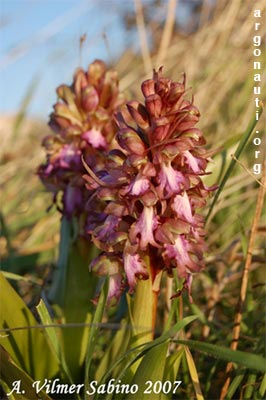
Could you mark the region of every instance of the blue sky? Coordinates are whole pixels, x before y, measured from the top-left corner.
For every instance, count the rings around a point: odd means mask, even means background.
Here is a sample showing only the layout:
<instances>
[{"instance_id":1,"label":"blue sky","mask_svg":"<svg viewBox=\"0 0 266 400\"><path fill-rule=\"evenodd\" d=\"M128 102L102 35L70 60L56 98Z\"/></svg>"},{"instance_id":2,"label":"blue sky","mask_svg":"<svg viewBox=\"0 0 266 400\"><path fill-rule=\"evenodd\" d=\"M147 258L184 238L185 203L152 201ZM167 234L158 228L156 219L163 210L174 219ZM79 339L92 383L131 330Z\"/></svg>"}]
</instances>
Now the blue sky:
<instances>
[{"instance_id":1,"label":"blue sky","mask_svg":"<svg viewBox=\"0 0 266 400\"><path fill-rule=\"evenodd\" d=\"M28 113L45 119L51 111L56 98L55 89L61 83L70 83L75 69L80 63L79 38L86 33L87 37L82 50L81 64L84 68L97 57L110 62L110 51L114 58L130 45L128 36L125 32L120 15L122 7L134 8L134 1L124 2L117 0L25 0L1 0L1 14L0 31L1 37L0 60L0 113L12 113L18 110L33 80L38 81L33 98L29 106ZM110 50L106 46L104 34L107 38Z\"/></svg>"},{"instance_id":2,"label":"blue sky","mask_svg":"<svg viewBox=\"0 0 266 400\"><path fill-rule=\"evenodd\" d=\"M39 117L46 121L56 100L55 88L62 83L70 84L75 70L80 65L84 68L97 57L107 62L114 60L127 48L138 46L139 41L136 30L130 33L126 31L122 22L122 11L125 13L134 10L134 0L0 0L0 114L13 114L18 111L33 82L37 82L33 93L33 97L27 109L28 114ZM197 0L178 1L177 17L183 24L189 10L184 6ZM88 35L82 50L82 58L80 58L79 39L84 34ZM164 0L163 7L159 11L160 18L165 18L168 0ZM151 2L151 0L142 0L142 4ZM106 44L105 36L107 38L108 46Z\"/></svg>"}]
</instances>

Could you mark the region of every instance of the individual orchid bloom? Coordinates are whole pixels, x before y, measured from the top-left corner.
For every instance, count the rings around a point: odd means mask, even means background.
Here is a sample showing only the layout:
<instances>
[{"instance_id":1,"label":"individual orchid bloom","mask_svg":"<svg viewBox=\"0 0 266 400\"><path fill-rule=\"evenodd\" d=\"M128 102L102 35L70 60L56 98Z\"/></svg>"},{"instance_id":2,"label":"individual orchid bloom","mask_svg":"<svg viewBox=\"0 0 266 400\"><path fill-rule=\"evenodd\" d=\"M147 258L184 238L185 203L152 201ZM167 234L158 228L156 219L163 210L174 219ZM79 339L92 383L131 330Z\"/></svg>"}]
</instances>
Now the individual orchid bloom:
<instances>
[{"instance_id":1,"label":"individual orchid bloom","mask_svg":"<svg viewBox=\"0 0 266 400\"><path fill-rule=\"evenodd\" d=\"M142 193L143 193L149 189L150 187L150 180L144 176L140 173L136 176L136 179L129 185L128 190L133 196L137 196Z\"/></svg>"},{"instance_id":2,"label":"individual orchid bloom","mask_svg":"<svg viewBox=\"0 0 266 400\"><path fill-rule=\"evenodd\" d=\"M82 159L94 170L103 168L105 153L111 150L115 131L114 113L124 101L122 95L119 91L117 73L108 69L102 60L95 60L86 71L79 68L75 74L71 85L62 85L57 88L58 100L51 115L49 124L53 132L43 140L43 145L46 151L47 162L39 167L38 174L47 189L54 194L54 200L56 204L60 203L59 193L62 193L61 201L61 212L69 218L74 215L80 215L84 210L84 206L88 198L88 192L85 187L82 177L85 171Z\"/></svg>"},{"instance_id":3,"label":"individual orchid bloom","mask_svg":"<svg viewBox=\"0 0 266 400\"><path fill-rule=\"evenodd\" d=\"M150 273L154 282L157 274L164 269L172 277L172 269L176 269L179 277L183 280L183 288L188 289L190 297L192 276L204 268L203 253L206 247L204 243L204 218L199 214L199 210L204 207L209 194L214 188L207 188L202 181L202 176L207 174L206 169L209 159L203 147L205 140L201 131L195 126L199 120L200 114L194 103L186 98L185 75L182 83L163 77L161 67L158 72L154 72L153 78L145 81L141 86L144 97L143 105L135 100L128 103L126 107L116 114L117 130L116 139L120 147L115 154L109 153L103 169L94 173L91 168L87 167L88 175L84 176L88 190L93 190L100 204L98 226L92 201L88 203L88 211L87 232L92 235L92 240L103 251L102 257L110 256L120 260L124 280L130 294L134 291L137 280L147 279ZM117 299L121 293L121 285L113 295ZM145 263L148 257L150 261L150 272ZM93 264L97 269L97 259ZM94 217L94 224L90 221Z\"/></svg>"},{"instance_id":4,"label":"individual orchid bloom","mask_svg":"<svg viewBox=\"0 0 266 400\"><path fill-rule=\"evenodd\" d=\"M154 207L150 206L145 206L138 220L131 225L129 233L130 242L133 244L138 243L139 249L142 250L147 250L149 244L157 247L154 236L154 232L158 225L158 218L155 214Z\"/></svg>"},{"instance_id":5,"label":"individual orchid bloom","mask_svg":"<svg viewBox=\"0 0 266 400\"><path fill-rule=\"evenodd\" d=\"M180 279L181 278L187 278L187 273L196 272L200 271L202 266L200 263L200 259L198 258L196 263L192 258L190 254L191 247L188 239L186 239L184 235L178 235L175 239L174 244L167 244L164 246L166 251L162 254L166 264L171 263L174 259L174 263L176 263Z\"/></svg>"},{"instance_id":6,"label":"individual orchid bloom","mask_svg":"<svg viewBox=\"0 0 266 400\"><path fill-rule=\"evenodd\" d=\"M124 268L127 279L127 280L129 287L129 293L133 293L138 278L139 279L146 279L148 278L148 274L147 267L144 261L141 257L141 255L136 252L133 245L132 247L129 242L127 242L125 246L123 258L124 264Z\"/></svg>"},{"instance_id":7,"label":"individual orchid bloom","mask_svg":"<svg viewBox=\"0 0 266 400\"><path fill-rule=\"evenodd\" d=\"M185 187L188 187L189 183L189 181L183 173L176 170L172 167L170 162L167 164L162 162L161 169L158 176L159 180L159 185L157 189L157 190L160 194L161 197L171 197L176 193L181 193Z\"/></svg>"},{"instance_id":8,"label":"individual orchid bloom","mask_svg":"<svg viewBox=\"0 0 266 400\"><path fill-rule=\"evenodd\" d=\"M183 195L177 195L174 197L173 204L173 209L176 213L178 218L182 219L186 221L192 225L194 224L194 219L192 214L192 210L187 192L184 191Z\"/></svg>"},{"instance_id":9,"label":"individual orchid bloom","mask_svg":"<svg viewBox=\"0 0 266 400\"><path fill-rule=\"evenodd\" d=\"M115 304L119 299L121 295L124 290L124 286L122 272L122 264L121 260L117 257L110 256L104 255L100 255L92 262L90 266L91 270L99 276L109 276L109 288L107 298L107 303ZM93 300L93 301L97 302L97 299Z\"/></svg>"}]
</instances>

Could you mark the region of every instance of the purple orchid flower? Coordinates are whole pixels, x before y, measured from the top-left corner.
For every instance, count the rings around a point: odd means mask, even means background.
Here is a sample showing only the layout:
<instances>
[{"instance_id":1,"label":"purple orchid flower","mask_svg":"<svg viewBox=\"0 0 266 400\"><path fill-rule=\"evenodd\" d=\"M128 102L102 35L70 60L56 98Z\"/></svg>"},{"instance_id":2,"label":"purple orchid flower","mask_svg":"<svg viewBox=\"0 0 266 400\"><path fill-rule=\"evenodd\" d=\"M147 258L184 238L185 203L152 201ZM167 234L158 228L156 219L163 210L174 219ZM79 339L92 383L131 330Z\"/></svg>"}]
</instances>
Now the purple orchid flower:
<instances>
[{"instance_id":1,"label":"purple orchid flower","mask_svg":"<svg viewBox=\"0 0 266 400\"><path fill-rule=\"evenodd\" d=\"M178 275L183 281L183 288L188 289L190 296L192 276L204 268L203 252L205 248L204 239L203 218L199 213L199 209L204 207L207 197L213 188L206 187L202 181L202 176L207 174L206 169L209 159L203 147L205 140L201 131L195 126L199 120L200 114L193 102L185 99L185 75L182 82L175 82L163 76L161 67L158 72L154 72L153 78L143 82L142 87L144 98L144 105L134 100L129 102L126 108L116 114L118 129L116 138L121 150L116 150L115 157L112 151L107 158L103 169L94 173L88 168L89 174L85 176L88 189L93 190L100 204L99 215L106 214L105 220L99 218L99 224L90 224L90 213L88 212L88 230L95 244L103 250L102 257L112 257L119 262L121 275L131 294L134 290L137 279L148 279L148 271L145 264L145 256L150 256L153 280L161 270L165 270L171 275L172 268L176 268ZM117 285L117 292L113 284L109 297L118 299L122 291L122 285ZM93 260L93 266L97 269L97 263L102 261ZM93 208L93 201L89 207Z\"/></svg>"}]
</instances>

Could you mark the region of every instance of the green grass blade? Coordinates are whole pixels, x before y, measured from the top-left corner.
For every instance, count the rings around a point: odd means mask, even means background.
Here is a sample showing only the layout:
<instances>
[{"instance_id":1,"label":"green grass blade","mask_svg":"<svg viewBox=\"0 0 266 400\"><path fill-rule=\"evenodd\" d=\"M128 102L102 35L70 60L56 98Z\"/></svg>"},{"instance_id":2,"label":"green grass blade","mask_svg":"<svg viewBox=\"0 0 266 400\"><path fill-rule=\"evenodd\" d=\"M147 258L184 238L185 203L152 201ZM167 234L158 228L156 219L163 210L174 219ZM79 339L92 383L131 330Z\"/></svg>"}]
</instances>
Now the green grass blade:
<instances>
[{"instance_id":1,"label":"green grass blade","mask_svg":"<svg viewBox=\"0 0 266 400\"><path fill-rule=\"evenodd\" d=\"M265 397L266 389L266 373L263 377L259 390L259 395L262 397L260 398L265 398L264 395Z\"/></svg>"},{"instance_id":2,"label":"green grass blade","mask_svg":"<svg viewBox=\"0 0 266 400\"><path fill-rule=\"evenodd\" d=\"M234 351L230 349L223 347L202 342L190 340L174 340L175 343L183 344L188 346L190 348L205 353L221 360L230 361L234 363L239 364L245 367L263 372L266 372L266 360L262 357L258 355L236 350Z\"/></svg>"},{"instance_id":3,"label":"green grass blade","mask_svg":"<svg viewBox=\"0 0 266 400\"><path fill-rule=\"evenodd\" d=\"M109 283L109 281L107 278L101 290L101 292L96 309L92 322L92 325L89 333L87 351L85 365L85 388L87 388L89 383L90 375L90 368L92 360L93 354L99 328L99 324L101 323L107 299Z\"/></svg>"},{"instance_id":4,"label":"green grass blade","mask_svg":"<svg viewBox=\"0 0 266 400\"><path fill-rule=\"evenodd\" d=\"M111 376L114 369L120 364L124 361L121 373L118 375L117 379L120 379L121 376L124 375L125 371L129 369L134 363L145 355L150 349L163 343L174 337L178 331L183 330L186 326L192 322L197 319L197 316L192 316L186 317L177 323L167 332L166 332L161 336L151 342L146 344L142 344L133 348L128 351L113 364L102 378L99 384L100 384L108 380L109 376ZM95 400L98 398L96 393Z\"/></svg>"},{"instance_id":5,"label":"green grass blade","mask_svg":"<svg viewBox=\"0 0 266 400\"><path fill-rule=\"evenodd\" d=\"M248 376L248 377L246 385L245 385L246 387L244 395L245 400L253 399L254 397L254 392L257 375L253 373Z\"/></svg>"},{"instance_id":6,"label":"green grass blade","mask_svg":"<svg viewBox=\"0 0 266 400\"><path fill-rule=\"evenodd\" d=\"M6 271L2 271L2 273L6 279L17 281L32 282L30 283L40 284L34 277L22 276L18 274Z\"/></svg>"},{"instance_id":7,"label":"green grass blade","mask_svg":"<svg viewBox=\"0 0 266 400\"><path fill-rule=\"evenodd\" d=\"M181 360L183 356L184 352L184 346L181 347L181 348L170 355L166 358L164 374L163 381L161 382L165 382L168 381L173 382L177 380L178 378L178 374L181 363ZM171 392L167 394L165 393L161 393L160 400L168 400L172 399L172 394Z\"/></svg>"},{"instance_id":8,"label":"green grass blade","mask_svg":"<svg viewBox=\"0 0 266 400\"><path fill-rule=\"evenodd\" d=\"M233 397L236 391L239 387L245 375L245 372L241 372L243 373L238 374L233 380L230 385L227 392L226 399L226 400L230 400L234 398Z\"/></svg>"},{"instance_id":9,"label":"green grass blade","mask_svg":"<svg viewBox=\"0 0 266 400\"><path fill-rule=\"evenodd\" d=\"M59 330L53 326L49 326L44 328L44 332L51 349L57 358L60 364L62 372L67 380L72 384L74 383L66 363L64 353L62 347L63 342L61 337L59 335ZM46 306L42 299L36 308L41 320L43 325L52 325L53 323ZM77 398L80 398L77 393Z\"/></svg>"},{"instance_id":10,"label":"green grass blade","mask_svg":"<svg viewBox=\"0 0 266 400\"><path fill-rule=\"evenodd\" d=\"M128 328L128 320L122 320L120 324L121 324L121 328L117 331L112 340L110 344L106 350L97 369L95 376L96 380L100 381L106 372L113 363L118 359L127 351L130 338L131 332ZM112 373L116 376L116 370Z\"/></svg>"},{"instance_id":11,"label":"green grass blade","mask_svg":"<svg viewBox=\"0 0 266 400\"><path fill-rule=\"evenodd\" d=\"M175 318L176 312L178 305L178 301L180 300L176 298L172 300L172 302L169 314L165 325L164 330L163 332L167 332L170 329L173 322Z\"/></svg>"},{"instance_id":12,"label":"green grass blade","mask_svg":"<svg viewBox=\"0 0 266 400\"><path fill-rule=\"evenodd\" d=\"M56 329L52 326L48 328L44 328L45 333L53 350L58 358L59 360L61 357L61 350L58 335L58 331L57 333ZM41 299L39 303L36 307L36 309L43 325L53 325L53 322L51 318L43 300Z\"/></svg>"},{"instance_id":13,"label":"green grass blade","mask_svg":"<svg viewBox=\"0 0 266 400\"><path fill-rule=\"evenodd\" d=\"M236 160L232 159L226 171L218 189L216 192L212 202L210 206L209 211L206 217L206 223L209 218L214 207L222 191L236 164ZM255 116L250 122L247 129L239 143L239 144L235 153L235 155L236 159L238 159L245 147L256 126L258 121L257 120ZM260 117L263 110L263 109L262 105L259 109L259 117Z\"/></svg>"}]
</instances>

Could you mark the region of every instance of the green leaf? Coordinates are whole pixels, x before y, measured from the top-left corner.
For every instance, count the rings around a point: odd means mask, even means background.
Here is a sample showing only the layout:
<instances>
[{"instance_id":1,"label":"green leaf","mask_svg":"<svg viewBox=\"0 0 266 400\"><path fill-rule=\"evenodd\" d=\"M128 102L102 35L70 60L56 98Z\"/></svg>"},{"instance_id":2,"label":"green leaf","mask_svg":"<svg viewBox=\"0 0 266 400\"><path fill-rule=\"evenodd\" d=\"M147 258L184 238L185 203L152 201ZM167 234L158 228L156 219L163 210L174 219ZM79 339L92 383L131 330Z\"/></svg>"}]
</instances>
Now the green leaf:
<instances>
[{"instance_id":1,"label":"green leaf","mask_svg":"<svg viewBox=\"0 0 266 400\"><path fill-rule=\"evenodd\" d=\"M1 366L0 371L1 383L7 393L11 393L12 389L17 389L8 398L12 400L26 400L30 399L32 400L36 400L40 399L40 396L44 400L52 400L46 393L42 391L37 395L35 390L32 385L34 381L29 375L14 362L11 357L9 353L0 345L0 356Z\"/></svg>"},{"instance_id":2,"label":"green leaf","mask_svg":"<svg viewBox=\"0 0 266 400\"><path fill-rule=\"evenodd\" d=\"M89 269L90 260L94 257L97 250L92 242L90 243L82 238L78 238L71 246L67 266L67 271L65 285L61 290L65 291L64 306L63 312L66 323L79 323L90 324L95 311L95 307L91 300L95 298L95 291L98 279ZM67 350L65 354L67 363L69 367L73 378L76 382L83 378L83 368L86 356L89 331L88 325L78 327L70 327L63 330L64 345Z\"/></svg>"},{"instance_id":3,"label":"green leaf","mask_svg":"<svg viewBox=\"0 0 266 400\"><path fill-rule=\"evenodd\" d=\"M1 334L0 343L10 355L17 365L34 379L42 379L51 377L55 375L59 372L59 364L51 351L44 335L32 314L25 304L2 274L0 272L0 324ZM41 357L42 362L39 361Z\"/></svg>"},{"instance_id":4,"label":"green leaf","mask_svg":"<svg viewBox=\"0 0 266 400\"><path fill-rule=\"evenodd\" d=\"M100 295L95 313L92 321L92 325L90 330L88 339L86 359L85 368L85 389L86 387L87 389L90 378L90 368L92 360L94 348L97 340L97 337L99 329L99 324L101 323L107 299L109 284L109 282L107 278L101 290L101 294Z\"/></svg>"},{"instance_id":5,"label":"green leaf","mask_svg":"<svg viewBox=\"0 0 266 400\"><path fill-rule=\"evenodd\" d=\"M176 311L178 306L178 303L179 299L178 298L174 298L172 301L170 310L166 323L165 322L164 332L166 332L170 329L172 324L174 320L176 315Z\"/></svg>"},{"instance_id":6,"label":"green leaf","mask_svg":"<svg viewBox=\"0 0 266 400\"><path fill-rule=\"evenodd\" d=\"M51 327L44 327L44 331L46 336L47 337L52 349L59 360L60 360L61 356L61 350L58 336L60 331L53 326L49 326ZM36 309L40 317L41 321L43 325L53 325L53 321L52 321L48 311L43 300L41 299L39 303L36 307Z\"/></svg>"},{"instance_id":7,"label":"green leaf","mask_svg":"<svg viewBox=\"0 0 266 400\"><path fill-rule=\"evenodd\" d=\"M239 388L242 381L245 375L245 372L243 372L239 374L234 378L229 387L226 396L226 400L231 400L233 397L237 389Z\"/></svg>"},{"instance_id":8,"label":"green leaf","mask_svg":"<svg viewBox=\"0 0 266 400\"><path fill-rule=\"evenodd\" d=\"M58 325L58 328L51 326L44 327L44 332L46 336L51 349L55 355L61 367L64 377L69 381L67 382L73 383L71 376L66 363L63 348L62 350L63 345L62 336L60 336L61 330L59 330L60 325ZM36 308L39 315L42 323L44 326L49 325L53 325L53 322L46 307L42 299Z\"/></svg>"},{"instance_id":9,"label":"green leaf","mask_svg":"<svg viewBox=\"0 0 266 400\"><path fill-rule=\"evenodd\" d=\"M187 346L191 349L197 350L219 359L236 363L248 368L257 370L262 372L266 372L266 360L262 357L258 355L236 350L235 351L224 347L219 346L197 341L187 340L174 340L175 343L183 344Z\"/></svg>"},{"instance_id":10,"label":"green leaf","mask_svg":"<svg viewBox=\"0 0 266 400\"><path fill-rule=\"evenodd\" d=\"M264 398L266 391L266 373L263 377L259 390L259 395L262 397L260 398Z\"/></svg>"},{"instance_id":11,"label":"green leaf","mask_svg":"<svg viewBox=\"0 0 266 400\"><path fill-rule=\"evenodd\" d=\"M216 192L211 205L208 213L205 220L207 222L208 218L209 218L214 207L222 191L236 164L236 160L232 159L226 171L217 191ZM248 126L246 131L242 137L235 153L235 158L238 159L245 147L253 131L256 126L258 121L257 120L255 116L250 122ZM264 108L260 107L259 112L259 116L260 116Z\"/></svg>"},{"instance_id":12,"label":"green leaf","mask_svg":"<svg viewBox=\"0 0 266 400\"><path fill-rule=\"evenodd\" d=\"M247 381L245 384L245 389L244 396L245 400L253 399L254 397L254 392L256 380L257 377L256 374L252 373L253 374L249 374Z\"/></svg>"},{"instance_id":13,"label":"green leaf","mask_svg":"<svg viewBox=\"0 0 266 400\"><path fill-rule=\"evenodd\" d=\"M35 283L37 284L36 280L32 277L24 276L22 276L18 274L6 271L2 271L3 274L6 279L18 281L30 282Z\"/></svg>"},{"instance_id":14,"label":"green leaf","mask_svg":"<svg viewBox=\"0 0 266 400\"><path fill-rule=\"evenodd\" d=\"M149 393L153 400L161 399L161 391L160 387L157 394L154 390L157 392L157 387L154 385L159 385L163 383L164 371L165 370L166 356L168 348L168 342L165 342L155 347L151 348L145 355L142 360L137 370L134 378L131 385L136 384L138 385L138 391L136 395L130 395L126 396L127 400L135 398L139 400L146 399ZM148 389L147 381L151 381L151 388L149 388L149 392L145 393ZM155 382L159 382L158 384Z\"/></svg>"},{"instance_id":15,"label":"green leaf","mask_svg":"<svg viewBox=\"0 0 266 400\"><path fill-rule=\"evenodd\" d=\"M105 374L101 380L99 384L100 384L108 380L108 379L112 374L114 370L120 365L120 373L117 377L119 380L125 373L133 364L144 356L150 349L163 343L174 337L179 331L184 329L187 325L198 318L195 316L190 316L186 317L174 325L170 330L154 340L146 344L140 345L129 350L113 364ZM98 398L96 393L95 400Z\"/></svg>"},{"instance_id":16,"label":"green leaf","mask_svg":"<svg viewBox=\"0 0 266 400\"><path fill-rule=\"evenodd\" d=\"M74 218L71 222L64 216L61 223L59 256L58 260L57 269L55 272L51 289L48 295L49 300L55 305L60 307L65 323L82 323L87 324L91 323L94 307L91 301L95 295L95 290L97 279L89 269L89 263L96 255L97 250L93 244L81 237L77 237L77 222ZM72 378L76 381L82 379L84 360L85 362L89 328L80 326L78 327L64 328L63 335L64 346L67 350L65 354L66 362L69 367Z\"/></svg>"},{"instance_id":17,"label":"green leaf","mask_svg":"<svg viewBox=\"0 0 266 400\"><path fill-rule=\"evenodd\" d=\"M110 345L105 352L96 373L95 377L97 381L100 381L111 365L125 353L128 347L129 339L130 341L131 332L128 328L128 322L129 321L125 320L121 322L121 329L118 330L114 336ZM116 372L114 369L113 376L116 376Z\"/></svg>"},{"instance_id":18,"label":"green leaf","mask_svg":"<svg viewBox=\"0 0 266 400\"><path fill-rule=\"evenodd\" d=\"M205 315L200 308L195 304L191 303L190 306L191 309L194 315L198 315L197 316L201 323L203 323L205 325L211 326L210 322L207 319Z\"/></svg>"},{"instance_id":19,"label":"green leaf","mask_svg":"<svg viewBox=\"0 0 266 400\"><path fill-rule=\"evenodd\" d=\"M69 255L69 250L71 246L72 240L72 225L70 221L64 216L61 223L60 233L59 256L57 264L57 268L54 273L53 280L48 297L51 302L57 304L63 308L65 296L65 286L66 280L67 266Z\"/></svg>"},{"instance_id":20,"label":"green leaf","mask_svg":"<svg viewBox=\"0 0 266 400\"><path fill-rule=\"evenodd\" d=\"M163 382L169 381L173 384L177 379L178 381L178 373L180 366L182 357L184 353L184 346L182 346L178 351L172 354L166 358L165 369L164 373ZM172 389L168 394L166 393L161 392L160 400L168 400L172 399L173 391Z\"/></svg>"}]
</instances>

